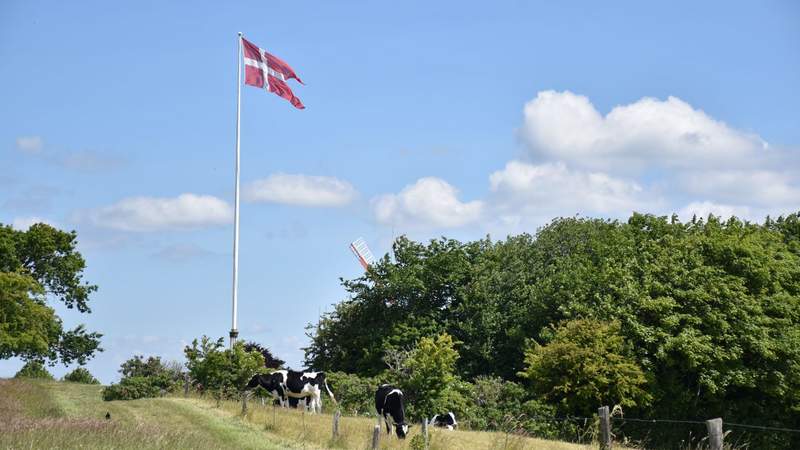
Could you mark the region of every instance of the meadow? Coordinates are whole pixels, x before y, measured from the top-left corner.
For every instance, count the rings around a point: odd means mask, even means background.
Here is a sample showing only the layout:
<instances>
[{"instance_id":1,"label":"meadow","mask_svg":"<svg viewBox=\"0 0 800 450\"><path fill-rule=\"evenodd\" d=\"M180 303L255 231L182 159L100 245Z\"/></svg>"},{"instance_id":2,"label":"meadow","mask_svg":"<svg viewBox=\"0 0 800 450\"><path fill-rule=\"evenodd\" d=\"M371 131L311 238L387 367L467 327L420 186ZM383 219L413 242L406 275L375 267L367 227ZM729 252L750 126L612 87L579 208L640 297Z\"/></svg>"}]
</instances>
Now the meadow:
<instances>
[{"instance_id":1,"label":"meadow","mask_svg":"<svg viewBox=\"0 0 800 450\"><path fill-rule=\"evenodd\" d=\"M311 415L295 410L287 410L250 402L247 413L242 415L240 402L224 401L219 404L209 398L173 396L161 398L106 402L101 399L101 386L63 382L0 379L0 447L12 449L96 448L111 449L169 449L181 448L204 449L230 448L263 449L369 449L375 418L342 416L339 428L339 438L332 439L332 418L331 414ZM597 447L543 440L509 434L485 432L430 430L429 449L434 450L456 449L561 450L579 450ZM401 440L381 434L380 449L414 448L414 439L421 431L421 426L413 426L407 440Z\"/></svg>"}]
</instances>

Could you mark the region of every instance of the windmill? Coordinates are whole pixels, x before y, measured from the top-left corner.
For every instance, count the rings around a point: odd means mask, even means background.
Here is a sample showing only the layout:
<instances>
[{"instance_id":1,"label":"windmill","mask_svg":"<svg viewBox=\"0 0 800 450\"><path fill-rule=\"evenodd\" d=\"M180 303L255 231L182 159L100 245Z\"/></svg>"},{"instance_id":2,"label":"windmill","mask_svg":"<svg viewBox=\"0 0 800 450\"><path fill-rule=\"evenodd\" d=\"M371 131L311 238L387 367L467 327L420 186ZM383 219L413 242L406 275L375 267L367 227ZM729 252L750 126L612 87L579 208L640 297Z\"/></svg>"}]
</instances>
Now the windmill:
<instances>
[{"instance_id":1,"label":"windmill","mask_svg":"<svg viewBox=\"0 0 800 450\"><path fill-rule=\"evenodd\" d=\"M363 238L359 238L350 244L350 249L356 257L361 265L366 271L370 265L374 263L375 259L371 251L366 243Z\"/></svg>"}]
</instances>

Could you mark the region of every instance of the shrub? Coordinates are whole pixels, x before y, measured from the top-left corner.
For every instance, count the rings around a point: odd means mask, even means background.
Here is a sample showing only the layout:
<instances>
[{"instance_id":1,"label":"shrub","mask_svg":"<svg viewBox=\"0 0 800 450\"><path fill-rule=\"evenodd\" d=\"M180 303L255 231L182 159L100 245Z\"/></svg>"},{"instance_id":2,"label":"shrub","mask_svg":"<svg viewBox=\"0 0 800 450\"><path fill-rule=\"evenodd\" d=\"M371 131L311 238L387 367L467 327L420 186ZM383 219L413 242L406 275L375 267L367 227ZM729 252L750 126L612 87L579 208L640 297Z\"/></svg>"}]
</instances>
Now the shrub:
<instances>
[{"instance_id":1,"label":"shrub","mask_svg":"<svg viewBox=\"0 0 800 450\"><path fill-rule=\"evenodd\" d=\"M561 323L555 330L551 341L543 346L533 342L525 352L526 369L518 375L531 381L533 392L551 404L557 404L564 413L578 415L588 415L593 413L598 404L618 404L624 407L642 406L650 402L651 396L645 389L647 381L644 373L636 361L620 333L620 324L616 322L607 323L594 320L573 320Z\"/></svg>"},{"instance_id":2,"label":"shrub","mask_svg":"<svg viewBox=\"0 0 800 450\"><path fill-rule=\"evenodd\" d=\"M245 350L244 343L240 341L236 343L232 349L224 349L223 338L213 341L204 335L200 340L193 340L192 345L185 347L184 352L187 358L187 367L191 377L203 391L209 390L217 399L233 397L242 391L252 376L264 369L264 356L256 350L249 352Z\"/></svg>"},{"instance_id":3,"label":"shrub","mask_svg":"<svg viewBox=\"0 0 800 450\"><path fill-rule=\"evenodd\" d=\"M63 377L63 381L71 382L87 384L100 384L100 382L95 378L92 375L86 368L82 367L78 367Z\"/></svg>"},{"instance_id":4,"label":"shrub","mask_svg":"<svg viewBox=\"0 0 800 450\"><path fill-rule=\"evenodd\" d=\"M33 360L26 362L24 366L15 374L14 378L29 378L53 380L54 378L46 369L41 361Z\"/></svg>"},{"instance_id":5,"label":"shrub","mask_svg":"<svg viewBox=\"0 0 800 450\"><path fill-rule=\"evenodd\" d=\"M142 355L135 355L134 357L126 361L121 365L120 372L124 378L137 377L148 379L152 385L169 392L174 390L183 377L180 364L176 362L163 363L160 357L149 357L145 360Z\"/></svg>"},{"instance_id":6,"label":"shrub","mask_svg":"<svg viewBox=\"0 0 800 450\"><path fill-rule=\"evenodd\" d=\"M362 415L375 415L374 397L377 386L381 384L380 378L374 377L361 377L353 374L349 374L342 372L328 372L326 374L328 383L335 396L340 407L344 413L357 416Z\"/></svg>"},{"instance_id":7,"label":"shrub","mask_svg":"<svg viewBox=\"0 0 800 450\"><path fill-rule=\"evenodd\" d=\"M118 400L132 400L141 398L154 397L159 396L161 391L157 386L153 385L150 379L139 376L122 378L119 384L113 384L107 387L102 390L102 396L105 401Z\"/></svg>"}]
</instances>

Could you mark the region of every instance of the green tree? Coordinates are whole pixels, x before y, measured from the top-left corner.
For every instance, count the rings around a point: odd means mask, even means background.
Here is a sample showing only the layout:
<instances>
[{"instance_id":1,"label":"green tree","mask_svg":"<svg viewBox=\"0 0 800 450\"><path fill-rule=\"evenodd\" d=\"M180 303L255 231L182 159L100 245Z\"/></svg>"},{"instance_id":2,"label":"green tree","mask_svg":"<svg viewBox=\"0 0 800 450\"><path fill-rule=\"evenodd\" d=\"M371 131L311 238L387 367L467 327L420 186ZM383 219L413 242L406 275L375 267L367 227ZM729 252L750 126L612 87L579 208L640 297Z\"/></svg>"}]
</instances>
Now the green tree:
<instances>
[{"instance_id":1,"label":"green tree","mask_svg":"<svg viewBox=\"0 0 800 450\"><path fill-rule=\"evenodd\" d=\"M223 338L213 341L204 335L200 340L193 340L192 345L185 347L184 352L186 356L189 374L201 390L211 392L218 400L241 393L252 376L264 370L264 357L257 349L250 352L245 350L245 344L239 340L231 349L224 349Z\"/></svg>"},{"instance_id":2,"label":"green tree","mask_svg":"<svg viewBox=\"0 0 800 450\"><path fill-rule=\"evenodd\" d=\"M77 383L88 384L101 384L86 368L82 367L77 367L72 371L67 374L63 377L64 381Z\"/></svg>"},{"instance_id":3,"label":"green tree","mask_svg":"<svg viewBox=\"0 0 800 450\"><path fill-rule=\"evenodd\" d=\"M41 361L35 360L31 360L26 362L20 370L15 374L14 378L30 378L52 380L54 379L52 375L48 372Z\"/></svg>"},{"instance_id":4,"label":"green tree","mask_svg":"<svg viewBox=\"0 0 800 450\"><path fill-rule=\"evenodd\" d=\"M620 333L619 322L604 323L592 320L573 320L561 324L555 329L551 340L543 346L533 341L525 353L526 369L519 375L529 381L535 394L550 403L559 405L562 412L575 415L591 415L599 405L608 404L613 405L618 404L625 408L646 406L651 400L644 371L640 368Z\"/></svg>"},{"instance_id":5,"label":"green tree","mask_svg":"<svg viewBox=\"0 0 800 450\"><path fill-rule=\"evenodd\" d=\"M445 333L434 337L422 337L413 350L401 353L392 361L387 356L387 363L390 368L387 377L395 381L403 391L408 401L409 414L413 417L428 417L436 413L442 404L445 393L452 388L457 379L454 373L458 353L455 347L456 343L451 336Z\"/></svg>"},{"instance_id":6,"label":"green tree","mask_svg":"<svg viewBox=\"0 0 800 450\"><path fill-rule=\"evenodd\" d=\"M83 313L91 312L88 305L89 295L98 288L83 281L84 259L75 249L77 235L73 232L64 232L42 223L31 226L27 231L14 230L9 226L0 225L0 320L0 359L16 356L29 359L60 361L67 365L74 361L82 364L102 350L99 346L100 333L86 331L83 324L70 330L64 329L61 320L47 304L47 298L55 298L69 308L74 308Z\"/></svg>"}]
</instances>

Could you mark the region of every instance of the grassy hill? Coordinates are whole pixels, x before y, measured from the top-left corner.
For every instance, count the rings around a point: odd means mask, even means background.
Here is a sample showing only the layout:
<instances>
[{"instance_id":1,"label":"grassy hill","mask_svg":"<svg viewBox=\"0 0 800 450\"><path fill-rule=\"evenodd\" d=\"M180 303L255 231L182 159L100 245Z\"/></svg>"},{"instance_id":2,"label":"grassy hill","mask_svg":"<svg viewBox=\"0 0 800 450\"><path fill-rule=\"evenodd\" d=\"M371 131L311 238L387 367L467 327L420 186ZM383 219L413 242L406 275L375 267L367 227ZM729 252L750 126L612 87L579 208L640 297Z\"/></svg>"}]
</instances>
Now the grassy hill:
<instances>
[{"instance_id":1,"label":"grassy hill","mask_svg":"<svg viewBox=\"0 0 800 450\"><path fill-rule=\"evenodd\" d=\"M340 439L331 439L332 417L326 414L314 416L295 411L251 405L246 416L241 415L241 404L224 401L218 408L213 400L173 397L127 401L103 402L100 396L100 386L58 382L18 380L0 380L0 448L93 448L136 449L175 448L310 449L333 448L368 449L375 420L368 418L342 417L340 425ZM452 432L435 430L431 432L430 449L504 449L579 450L593 447L541 440L497 433L460 431ZM389 449L411 448L411 440L421 431L418 426L413 428L409 439L402 441L381 434L381 447ZM112 416L110 420L104 419L107 412Z\"/></svg>"}]
</instances>

